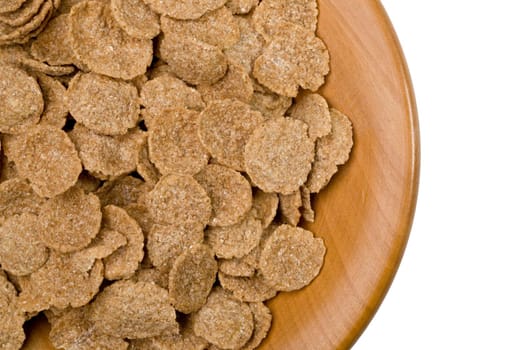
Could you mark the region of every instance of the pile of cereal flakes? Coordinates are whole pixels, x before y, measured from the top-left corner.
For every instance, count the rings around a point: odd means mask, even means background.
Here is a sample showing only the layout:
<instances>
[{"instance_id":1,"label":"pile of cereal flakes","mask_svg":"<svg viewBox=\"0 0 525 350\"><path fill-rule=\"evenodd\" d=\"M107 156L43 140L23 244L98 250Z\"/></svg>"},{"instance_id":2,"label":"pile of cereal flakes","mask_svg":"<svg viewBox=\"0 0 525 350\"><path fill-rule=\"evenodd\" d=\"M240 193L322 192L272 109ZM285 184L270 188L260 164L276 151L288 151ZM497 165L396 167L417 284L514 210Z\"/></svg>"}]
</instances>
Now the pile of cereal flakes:
<instances>
[{"instance_id":1,"label":"pile of cereal flakes","mask_svg":"<svg viewBox=\"0 0 525 350\"><path fill-rule=\"evenodd\" d=\"M308 285L321 270L326 249L322 239L297 226L301 219L314 221L311 195L319 192L348 159L352 146L352 125L346 116L330 107L318 91L330 69L327 46L316 36L318 8L315 0L4 0L0 3L0 130L2 141L0 200L0 349L20 349L24 343L24 323L42 311L51 325L50 340L58 349L255 349L268 334L272 316L264 303L281 291L295 291Z\"/></svg>"}]
</instances>

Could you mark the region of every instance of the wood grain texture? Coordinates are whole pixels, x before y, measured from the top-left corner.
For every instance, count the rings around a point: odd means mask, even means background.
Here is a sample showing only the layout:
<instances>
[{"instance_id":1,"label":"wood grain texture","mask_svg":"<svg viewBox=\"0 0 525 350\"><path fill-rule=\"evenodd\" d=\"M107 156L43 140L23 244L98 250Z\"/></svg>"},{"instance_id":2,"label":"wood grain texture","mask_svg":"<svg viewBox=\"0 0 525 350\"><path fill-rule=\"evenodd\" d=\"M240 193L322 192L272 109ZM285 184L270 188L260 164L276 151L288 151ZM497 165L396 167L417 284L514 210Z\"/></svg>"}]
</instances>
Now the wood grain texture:
<instances>
[{"instance_id":1,"label":"wood grain texture","mask_svg":"<svg viewBox=\"0 0 525 350\"><path fill-rule=\"evenodd\" d=\"M345 350L352 346L370 321L387 292L401 259L408 237L415 209L419 174L419 136L416 107L410 79L404 58L395 33L380 2L375 0L320 0L319 34L328 46L331 56L331 73L322 91L329 103L349 116L354 124L355 144L351 159L332 180L331 184L315 198L316 222L306 227L325 239L328 248L325 263L320 275L309 287L297 292L283 294L269 303L274 315L273 327L262 349Z\"/></svg>"},{"instance_id":2,"label":"wood grain texture","mask_svg":"<svg viewBox=\"0 0 525 350\"><path fill-rule=\"evenodd\" d=\"M261 348L267 350L299 349L306 350L347 350L365 329L387 292L401 259L408 237L415 209L419 174L419 140L417 116L411 82L399 44L391 25L379 1L375 0L320 0L319 33L329 48L331 56L331 73L322 91L330 104L350 116L354 125L355 146L349 163L342 167L329 186L314 199L316 222L305 226L324 239L328 249L325 264L319 277L306 289L290 293L282 293L269 303L274 315L273 325L268 337ZM46 337L49 329L41 317L29 327L30 336L24 350L46 350L52 348Z\"/></svg>"}]
</instances>

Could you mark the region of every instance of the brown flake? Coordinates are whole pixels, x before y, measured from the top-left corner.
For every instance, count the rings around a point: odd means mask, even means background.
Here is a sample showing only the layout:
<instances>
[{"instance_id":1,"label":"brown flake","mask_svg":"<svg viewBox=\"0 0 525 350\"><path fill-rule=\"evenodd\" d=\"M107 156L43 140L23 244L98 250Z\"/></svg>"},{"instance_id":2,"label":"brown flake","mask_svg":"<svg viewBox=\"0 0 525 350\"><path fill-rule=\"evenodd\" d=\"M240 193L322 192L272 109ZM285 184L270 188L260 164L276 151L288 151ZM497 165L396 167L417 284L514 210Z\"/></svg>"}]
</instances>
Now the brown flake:
<instances>
[{"instance_id":1,"label":"brown flake","mask_svg":"<svg viewBox=\"0 0 525 350\"><path fill-rule=\"evenodd\" d=\"M107 135L123 135L127 133L129 129L135 127L138 121L140 108L137 88L133 84L118 80L94 73L78 73L70 83L67 90L67 98L70 114L79 122L88 128L100 134Z\"/></svg>"},{"instance_id":2,"label":"brown flake","mask_svg":"<svg viewBox=\"0 0 525 350\"><path fill-rule=\"evenodd\" d=\"M326 250L322 238L314 238L312 233L304 229L287 225L282 225L274 231L266 242L260 256L260 270L265 279L276 289L280 291L291 291L303 288L311 282L318 274L322 266Z\"/></svg>"},{"instance_id":3,"label":"brown flake","mask_svg":"<svg viewBox=\"0 0 525 350\"><path fill-rule=\"evenodd\" d=\"M177 310L187 314L199 310L205 303L215 281L217 272L217 264L214 258L212 250L207 246L203 244L198 244L183 252L174 262L173 267L169 275L169 295L172 303Z\"/></svg>"},{"instance_id":4,"label":"brown flake","mask_svg":"<svg viewBox=\"0 0 525 350\"><path fill-rule=\"evenodd\" d=\"M138 223L122 208L113 205L109 205L103 208L102 228L116 231L125 236L127 241L126 245L122 246L110 255L104 258L104 263L105 269L104 274L106 279L111 280L121 279L131 277L138 268L144 256L144 236Z\"/></svg>"},{"instance_id":5,"label":"brown flake","mask_svg":"<svg viewBox=\"0 0 525 350\"><path fill-rule=\"evenodd\" d=\"M189 176L185 175L169 175L161 178L154 188L146 197L146 204L151 215L158 223L167 224L174 224L180 226L186 226L186 225L204 228L208 222L212 211L211 202L204 188L196 180Z\"/></svg>"},{"instance_id":6,"label":"brown flake","mask_svg":"<svg viewBox=\"0 0 525 350\"><path fill-rule=\"evenodd\" d=\"M199 113L185 109L174 109L165 111L154 119L149 127L148 143L150 159L163 175L174 174L181 174L192 175L198 173L205 166L208 161L208 153L200 141L198 135Z\"/></svg>"},{"instance_id":7,"label":"brown flake","mask_svg":"<svg viewBox=\"0 0 525 350\"><path fill-rule=\"evenodd\" d=\"M81 188L77 187L73 187L64 193L53 198L44 203L39 216L40 220L40 226L39 231L41 238L45 245L58 251L64 253L76 251L88 246L91 241L99 232L102 218L101 206L98 197L93 194L85 194Z\"/></svg>"},{"instance_id":8,"label":"brown flake","mask_svg":"<svg viewBox=\"0 0 525 350\"><path fill-rule=\"evenodd\" d=\"M73 130L68 133L76 147L84 168L97 177L102 179L106 179L127 174L135 170L137 166L139 154L142 146L145 142L146 134L142 131L137 129L133 129L125 135L117 136L100 135L81 125L76 124Z\"/></svg>"},{"instance_id":9,"label":"brown flake","mask_svg":"<svg viewBox=\"0 0 525 350\"><path fill-rule=\"evenodd\" d=\"M317 141L315 158L306 186L312 193L317 193L326 186L332 177L337 171L337 166L343 164L348 160L353 144L353 135L352 124L347 116L334 109L331 109L332 130L330 134L321 138Z\"/></svg>"},{"instance_id":10,"label":"brown flake","mask_svg":"<svg viewBox=\"0 0 525 350\"><path fill-rule=\"evenodd\" d=\"M0 109L2 112L2 117L0 121L0 132L5 133L19 133L29 126L37 123L44 109L44 101L40 87L35 79L21 69L8 65L2 65L0 68Z\"/></svg>"},{"instance_id":11,"label":"brown flake","mask_svg":"<svg viewBox=\"0 0 525 350\"><path fill-rule=\"evenodd\" d=\"M260 112L252 110L249 105L240 101L233 99L219 100L209 102L206 108L201 113L199 127L199 136L202 143L214 158L221 164L239 171L244 171L244 156L245 146L249 138L253 132L264 120Z\"/></svg>"},{"instance_id":12,"label":"brown flake","mask_svg":"<svg viewBox=\"0 0 525 350\"><path fill-rule=\"evenodd\" d=\"M299 26L287 22L279 28L279 33L272 37L270 42L264 49L262 55L257 58L254 64L253 75L262 84L278 94L294 98L298 93L299 86L315 92L324 82L324 77L329 71L329 55L326 47L322 40L309 31Z\"/></svg>"},{"instance_id":13,"label":"brown flake","mask_svg":"<svg viewBox=\"0 0 525 350\"><path fill-rule=\"evenodd\" d=\"M253 133L249 139L245 149L245 162L246 170L252 181L265 192L276 192L284 194L290 194L297 190L306 180L311 168L311 163L314 158L314 144L307 134L307 125L301 121L289 118L275 118L267 121L258 127Z\"/></svg>"},{"instance_id":14,"label":"brown flake","mask_svg":"<svg viewBox=\"0 0 525 350\"><path fill-rule=\"evenodd\" d=\"M38 216L24 212L23 214L11 216L0 224L0 264L4 270L14 275L19 276L27 275L39 269L48 260L48 250L38 237Z\"/></svg>"},{"instance_id":15,"label":"brown flake","mask_svg":"<svg viewBox=\"0 0 525 350\"><path fill-rule=\"evenodd\" d=\"M235 257L240 258L246 255L258 245L262 234L262 229L261 222L250 215L247 215L241 222L230 226L218 227L211 227L207 229L205 233L206 237L206 241L212 248L216 256L220 258L230 259Z\"/></svg>"},{"instance_id":16,"label":"brown flake","mask_svg":"<svg viewBox=\"0 0 525 350\"><path fill-rule=\"evenodd\" d=\"M221 348L230 349L239 348L246 344L253 334L254 326L253 316L250 307L245 303L239 301L231 296L221 288L215 288L209 296L205 305L194 315L195 328L195 334L205 339L211 343Z\"/></svg>"},{"instance_id":17,"label":"brown flake","mask_svg":"<svg viewBox=\"0 0 525 350\"><path fill-rule=\"evenodd\" d=\"M211 200L212 213L209 222L210 226L226 226L233 225L239 222L244 215L248 212L252 204L252 195L251 188L247 180L239 173L233 170L220 165L209 164L199 173L195 177L198 182L205 190Z\"/></svg>"},{"instance_id":18,"label":"brown flake","mask_svg":"<svg viewBox=\"0 0 525 350\"><path fill-rule=\"evenodd\" d=\"M140 282L135 282L128 280L122 280L114 283L103 290L92 303L88 315L88 320L93 323L94 329L100 333L119 338L126 338L133 339L174 334L178 334L178 326L175 309L169 303L168 292L154 283Z\"/></svg>"},{"instance_id":19,"label":"brown flake","mask_svg":"<svg viewBox=\"0 0 525 350\"><path fill-rule=\"evenodd\" d=\"M109 4L98 1L85 1L79 3L72 8L69 15L70 21L70 32L73 50L78 59L94 72L115 78L130 79L145 73L152 60L153 54L153 48L152 41L148 39L138 39L130 36L121 29L113 18Z\"/></svg>"}]
</instances>

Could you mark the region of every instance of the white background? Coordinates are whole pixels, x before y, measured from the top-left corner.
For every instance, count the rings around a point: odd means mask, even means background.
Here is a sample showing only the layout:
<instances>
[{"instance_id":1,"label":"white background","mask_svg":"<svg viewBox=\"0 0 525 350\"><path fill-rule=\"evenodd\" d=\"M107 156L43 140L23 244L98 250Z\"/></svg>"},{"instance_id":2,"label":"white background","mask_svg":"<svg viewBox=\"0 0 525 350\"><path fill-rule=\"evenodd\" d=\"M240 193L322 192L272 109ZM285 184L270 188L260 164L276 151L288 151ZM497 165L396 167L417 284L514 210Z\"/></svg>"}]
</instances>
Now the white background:
<instances>
[{"instance_id":1,"label":"white background","mask_svg":"<svg viewBox=\"0 0 525 350\"><path fill-rule=\"evenodd\" d=\"M411 235L403 261L388 295L372 322L352 350L413 349L429 350L470 349L525 349L525 40L525 4L520 0L487 1L483 0L383 0L404 49L414 84L419 112L422 146L421 178L417 211Z\"/></svg>"}]
</instances>

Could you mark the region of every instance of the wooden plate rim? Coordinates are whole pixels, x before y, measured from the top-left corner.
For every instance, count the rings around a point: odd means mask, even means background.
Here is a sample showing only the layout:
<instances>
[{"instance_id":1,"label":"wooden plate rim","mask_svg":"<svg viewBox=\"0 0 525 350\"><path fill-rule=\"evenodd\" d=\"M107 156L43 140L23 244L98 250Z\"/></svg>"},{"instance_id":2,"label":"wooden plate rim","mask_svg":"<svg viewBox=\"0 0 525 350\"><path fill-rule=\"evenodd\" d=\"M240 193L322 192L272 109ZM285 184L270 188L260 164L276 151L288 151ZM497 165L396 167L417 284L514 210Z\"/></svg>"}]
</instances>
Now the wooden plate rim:
<instances>
[{"instance_id":1,"label":"wooden plate rim","mask_svg":"<svg viewBox=\"0 0 525 350\"><path fill-rule=\"evenodd\" d=\"M408 107L408 112L407 117L410 123L411 128L409 132L411 144L411 160L409 164L410 168L409 174L411 178L407 187L406 192L410 201L408 209L399 225L394 231L401 233L400 238L392 248L392 263L393 269L387 268L383 270L378 284L377 284L370 300L370 306L361 316L357 325L348 334L337 348L340 350L347 350L352 347L363 333L373 318L379 308L390 288L397 272L407 245L414 218L416 208L419 185L420 171L420 134L417 107L414 90L407 63L398 37L387 13L382 3L378 0L372 0L379 14L378 18L382 21L381 25L390 37L390 51L395 55L397 66L404 88L402 94L405 102Z\"/></svg>"}]
</instances>

